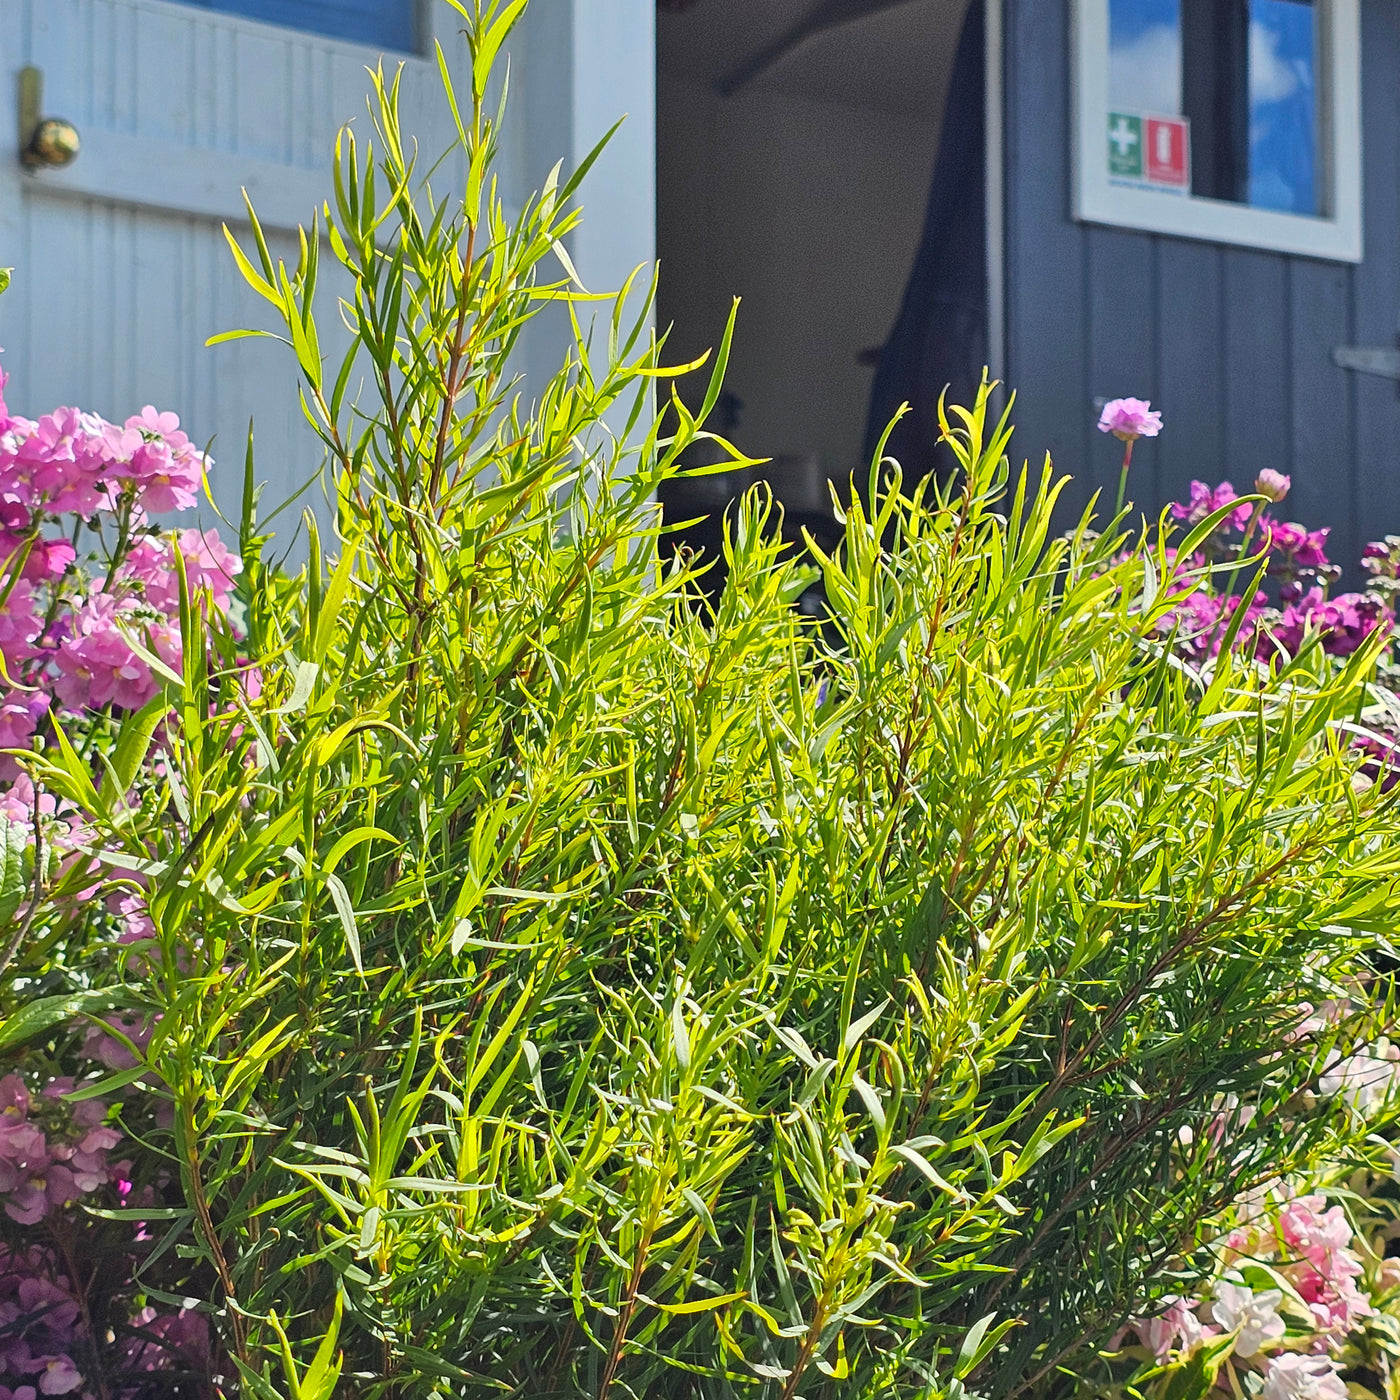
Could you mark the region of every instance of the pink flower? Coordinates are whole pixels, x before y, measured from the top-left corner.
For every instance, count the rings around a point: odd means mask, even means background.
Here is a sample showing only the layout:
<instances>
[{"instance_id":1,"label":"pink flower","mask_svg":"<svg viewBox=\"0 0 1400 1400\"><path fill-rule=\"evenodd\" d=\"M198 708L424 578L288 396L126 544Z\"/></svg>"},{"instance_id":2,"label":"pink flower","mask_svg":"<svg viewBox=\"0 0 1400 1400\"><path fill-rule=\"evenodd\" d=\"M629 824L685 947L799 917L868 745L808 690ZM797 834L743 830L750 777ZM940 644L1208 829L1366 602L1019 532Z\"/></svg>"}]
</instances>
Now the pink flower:
<instances>
[{"instance_id":1,"label":"pink flower","mask_svg":"<svg viewBox=\"0 0 1400 1400\"><path fill-rule=\"evenodd\" d=\"M34 590L29 582L21 579L8 586L0 580L0 587L8 587L8 595L0 609L0 656L3 660L5 671L11 681L15 680L21 664L39 654L38 642L43 624Z\"/></svg>"},{"instance_id":2,"label":"pink flower","mask_svg":"<svg viewBox=\"0 0 1400 1400\"><path fill-rule=\"evenodd\" d=\"M1296 655L1308 634L1320 634L1322 649L1330 655L1347 656L1355 652L1379 626L1391 624L1384 616L1381 601L1370 594L1347 593L1330 600L1326 599L1321 588L1315 586L1284 608L1281 616L1269 629L1268 637L1261 638L1261 654L1270 654L1281 648L1291 655Z\"/></svg>"},{"instance_id":3,"label":"pink flower","mask_svg":"<svg viewBox=\"0 0 1400 1400\"><path fill-rule=\"evenodd\" d=\"M184 562L188 589L193 597L208 590L219 612L227 611L234 579L242 570L241 560L225 547L216 530L185 529L173 536L167 535L141 541L130 553L121 570L122 581L135 584L146 601L173 618L179 613L179 585L174 556L177 549Z\"/></svg>"},{"instance_id":4,"label":"pink flower","mask_svg":"<svg viewBox=\"0 0 1400 1400\"><path fill-rule=\"evenodd\" d=\"M1174 518L1194 525L1239 498L1230 482L1223 482L1213 489L1202 481L1191 481L1189 493L1189 501L1173 503L1169 511ZM1246 502L1225 518L1224 528L1245 529L1253 512L1253 506Z\"/></svg>"},{"instance_id":5,"label":"pink flower","mask_svg":"<svg viewBox=\"0 0 1400 1400\"><path fill-rule=\"evenodd\" d=\"M0 791L0 816L16 824L32 829L35 819L37 802L37 814L40 819L51 818L56 814L56 802L52 794L40 790L37 795L29 775L22 772L8 787Z\"/></svg>"},{"instance_id":6,"label":"pink flower","mask_svg":"<svg viewBox=\"0 0 1400 1400\"><path fill-rule=\"evenodd\" d=\"M1255 482L1255 489L1258 494L1268 497L1272 502L1278 502L1285 498L1291 488L1291 478L1287 475L1270 468L1264 468L1259 472Z\"/></svg>"},{"instance_id":7,"label":"pink flower","mask_svg":"<svg viewBox=\"0 0 1400 1400\"><path fill-rule=\"evenodd\" d=\"M1325 550L1329 529L1310 531L1296 523L1269 523L1269 543L1271 548L1285 554L1293 567L1303 569L1325 568L1329 563Z\"/></svg>"},{"instance_id":8,"label":"pink flower","mask_svg":"<svg viewBox=\"0 0 1400 1400\"><path fill-rule=\"evenodd\" d=\"M149 1372L165 1369L179 1361L190 1367L207 1368L209 1360L209 1327L204 1315L192 1309L182 1310L177 1313L158 1315L153 1308L146 1308L133 1320L145 1341L133 1338L127 1358L127 1369Z\"/></svg>"},{"instance_id":9,"label":"pink flower","mask_svg":"<svg viewBox=\"0 0 1400 1400\"><path fill-rule=\"evenodd\" d=\"M28 1089L19 1075L12 1073L0 1079L0 1122L7 1122L24 1119L28 1113L31 1101Z\"/></svg>"},{"instance_id":10,"label":"pink flower","mask_svg":"<svg viewBox=\"0 0 1400 1400\"><path fill-rule=\"evenodd\" d=\"M70 1357L65 1355L47 1360L37 1388L43 1395L61 1395L69 1393L83 1384L83 1377Z\"/></svg>"},{"instance_id":11,"label":"pink flower","mask_svg":"<svg viewBox=\"0 0 1400 1400\"><path fill-rule=\"evenodd\" d=\"M1326 1196L1315 1193L1291 1199L1279 1212L1279 1231L1285 1243L1324 1272L1328 1272L1330 1261L1350 1246L1354 1232L1341 1206L1327 1207Z\"/></svg>"},{"instance_id":12,"label":"pink flower","mask_svg":"<svg viewBox=\"0 0 1400 1400\"><path fill-rule=\"evenodd\" d=\"M26 474L30 487L51 514L70 512L88 517L113 500L107 485L115 470L107 450L106 433L110 426L98 416L72 408L61 408L40 418L29 434L16 444L15 458L18 468Z\"/></svg>"},{"instance_id":13,"label":"pink flower","mask_svg":"<svg viewBox=\"0 0 1400 1400\"><path fill-rule=\"evenodd\" d=\"M1111 433L1123 441L1134 441L1142 436L1155 437L1162 430L1162 421L1160 412L1151 411L1151 402L1130 397L1110 401L1104 406L1098 425L1100 432Z\"/></svg>"},{"instance_id":14,"label":"pink flower","mask_svg":"<svg viewBox=\"0 0 1400 1400\"><path fill-rule=\"evenodd\" d=\"M1270 1360L1265 1376L1262 1394L1263 1400L1346 1400L1347 1390L1333 1363L1324 1357L1303 1355L1296 1353L1284 1353Z\"/></svg>"},{"instance_id":15,"label":"pink flower","mask_svg":"<svg viewBox=\"0 0 1400 1400\"><path fill-rule=\"evenodd\" d=\"M140 1050L144 1051L150 1040L154 1027L154 1022L135 1017L113 1016L108 1022L91 1025L85 1036L81 1052L86 1058L98 1061L111 1070L118 1071L133 1068L138 1062L128 1046L110 1032L116 1030Z\"/></svg>"},{"instance_id":16,"label":"pink flower","mask_svg":"<svg viewBox=\"0 0 1400 1400\"><path fill-rule=\"evenodd\" d=\"M157 514L194 507L203 475L211 464L180 429L178 416L147 405L139 415L128 418L122 429L108 431L108 449L120 460L119 473L132 482L145 509Z\"/></svg>"},{"instance_id":17,"label":"pink flower","mask_svg":"<svg viewBox=\"0 0 1400 1400\"><path fill-rule=\"evenodd\" d=\"M122 891L108 898L108 909L120 919L122 930L118 938L119 943L130 945L142 944L154 939L156 932L144 894L130 891Z\"/></svg>"},{"instance_id":18,"label":"pink flower","mask_svg":"<svg viewBox=\"0 0 1400 1400\"><path fill-rule=\"evenodd\" d=\"M20 1226L36 1225L48 1212L47 1182L43 1176L24 1177L9 1194L4 1206L5 1213Z\"/></svg>"},{"instance_id":19,"label":"pink flower","mask_svg":"<svg viewBox=\"0 0 1400 1400\"><path fill-rule=\"evenodd\" d=\"M28 749L31 736L35 733L50 704L49 696L42 692L0 691L0 749ZM18 761L0 753L0 782L13 781L20 771Z\"/></svg>"},{"instance_id":20,"label":"pink flower","mask_svg":"<svg viewBox=\"0 0 1400 1400\"><path fill-rule=\"evenodd\" d=\"M1131 1324L1143 1342L1153 1353L1158 1364L1166 1364L1176 1350L1190 1352L1203 1337L1202 1325L1194 1310L1195 1304L1190 1300L1170 1296L1163 1299L1164 1310L1152 1318L1144 1320L1134 1320Z\"/></svg>"},{"instance_id":21,"label":"pink flower","mask_svg":"<svg viewBox=\"0 0 1400 1400\"><path fill-rule=\"evenodd\" d=\"M69 634L60 645L54 661L59 673L54 685L60 699L70 710L99 709L112 705L129 710L141 708L155 693L157 686L149 665L136 654L121 630L124 626L137 635L154 630L133 606L121 603L110 594L96 593L72 613Z\"/></svg>"}]
</instances>

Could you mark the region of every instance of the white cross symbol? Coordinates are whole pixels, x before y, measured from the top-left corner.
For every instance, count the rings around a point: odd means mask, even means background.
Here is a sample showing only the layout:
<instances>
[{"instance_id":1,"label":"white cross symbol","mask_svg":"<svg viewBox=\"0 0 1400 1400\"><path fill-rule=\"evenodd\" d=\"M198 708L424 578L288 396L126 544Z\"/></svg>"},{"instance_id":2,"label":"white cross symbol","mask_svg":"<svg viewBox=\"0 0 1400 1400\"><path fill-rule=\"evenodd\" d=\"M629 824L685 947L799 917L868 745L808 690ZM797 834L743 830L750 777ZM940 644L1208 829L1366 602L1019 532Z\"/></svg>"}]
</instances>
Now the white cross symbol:
<instances>
[{"instance_id":1,"label":"white cross symbol","mask_svg":"<svg viewBox=\"0 0 1400 1400\"><path fill-rule=\"evenodd\" d=\"M1110 131L1110 137L1120 157L1125 157L1138 142L1138 135L1132 128L1126 118L1119 116Z\"/></svg>"}]
</instances>

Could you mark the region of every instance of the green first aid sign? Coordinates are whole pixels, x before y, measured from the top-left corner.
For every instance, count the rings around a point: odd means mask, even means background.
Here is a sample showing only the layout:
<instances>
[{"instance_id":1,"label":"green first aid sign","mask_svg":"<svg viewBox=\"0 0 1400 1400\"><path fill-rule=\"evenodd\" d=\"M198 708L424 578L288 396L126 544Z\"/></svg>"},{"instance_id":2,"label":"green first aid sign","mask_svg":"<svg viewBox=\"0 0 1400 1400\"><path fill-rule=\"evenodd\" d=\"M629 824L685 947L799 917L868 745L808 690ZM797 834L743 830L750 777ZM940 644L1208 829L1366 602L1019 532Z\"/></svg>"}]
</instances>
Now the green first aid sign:
<instances>
[{"instance_id":1,"label":"green first aid sign","mask_svg":"<svg viewBox=\"0 0 1400 1400\"><path fill-rule=\"evenodd\" d=\"M1108 163L1110 175L1125 178L1142 179L1144 175L1143 120L1141 116L1127 113L1110 112L1108 119Z\"/></svg>"}]
</instances>

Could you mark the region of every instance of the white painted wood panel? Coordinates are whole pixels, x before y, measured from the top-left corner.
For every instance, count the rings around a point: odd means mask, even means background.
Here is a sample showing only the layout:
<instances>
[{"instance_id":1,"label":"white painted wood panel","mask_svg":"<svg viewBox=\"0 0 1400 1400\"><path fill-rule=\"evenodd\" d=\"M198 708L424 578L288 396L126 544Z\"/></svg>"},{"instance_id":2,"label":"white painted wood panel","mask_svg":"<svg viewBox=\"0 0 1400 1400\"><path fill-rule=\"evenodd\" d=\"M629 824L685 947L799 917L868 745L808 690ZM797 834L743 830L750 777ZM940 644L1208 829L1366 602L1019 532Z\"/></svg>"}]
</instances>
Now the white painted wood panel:
<instances>
[{"instance_id":1,"label":"white painted wood panel","mask_svg":"<svg viewBox=\"0 0 1400 1400\"><path fill-rule=\"evenodd\" d=\"M177 411L193 437L214 442L216 499L230 515L237 509L248 420L255 416L258 475L268 482L265 503L280 501L318 469L319 446L301 418L293 360L275 343L245 340L205 349L210 334L245 325L270 326L269 308L244 287L225 246L219 223L243 224L240 186L247 186L270 230L274 254L294 255L294 230L329 193L334 134L345 120L366 130L367 66L379 60L373 49L162 0L0 0L0 265L14 265L14 284L0 302L0 336L14 409L34 414L65 402L121 418L148 402ZM537 184L554 160L576 161L612 121L630 110L629 130L589 181L589 236L575 254L585 278L605 287L653 254L653 0L537 0L511 45L514 122L503 143L503 190L510 205ZM44 70L44 114L72 119L84 142L78 161L64 171L24 172L16 159L15 75L30 62ZM434 157L452 143L435 62L408 59L403 86L404 125ZM439 39L460 73L464 46L447 5L426 0ZM557 364L557 330L533 336L530 367ZM335 327L329 257L323 259L323 327Z\"/></svg>"}]
</instances>

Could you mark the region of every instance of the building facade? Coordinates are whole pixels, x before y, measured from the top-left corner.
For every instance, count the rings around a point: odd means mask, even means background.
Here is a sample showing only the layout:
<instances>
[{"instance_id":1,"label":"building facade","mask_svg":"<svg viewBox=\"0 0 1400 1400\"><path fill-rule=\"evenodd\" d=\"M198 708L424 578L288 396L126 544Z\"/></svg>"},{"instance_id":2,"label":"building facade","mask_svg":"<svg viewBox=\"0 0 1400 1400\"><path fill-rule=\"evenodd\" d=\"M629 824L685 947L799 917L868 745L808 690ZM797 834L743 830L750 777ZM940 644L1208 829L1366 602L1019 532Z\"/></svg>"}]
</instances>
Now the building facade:
<instances>
[{"instance_id":1,"label":"building facade","mask_svg":"<svg viewBox=\"0 0 1400 1400\"><path fill-rule=\"evenodd\" d=\"M1116 477L1116 448L1093 429L1100 402L1126 393L1153 399L1168 428L1135 459L1134 498L1153 510L1197 478L1246 484L1262 466L1292 474L1296 515L1334 528L1334 558L1351 562L1361 542L1400 525L1400 0L978 0L978 120L950 122L947 106L970 0L534 0L510 48L512 116L502 155L506 199L519 202L556 160L576 161L619 116L628 119L588 183L573 258L590 287L617 286L635 266L661 255L660 323L679 362L714 344L733 295L744 297L723 424L801 508L821 508L826 482L861 472L873 383L927 260L951 256L931 233L942 197L935 169L971 169L967 141L977 143L980 220L969 348L1018 391L1019 455L1052 454L1080 502ZM0 6L0 66L13 90L10 155L0 160L0 264L15 265L15 285L0 303L0 339L20 412L71 402L120 416L148 401L174 408L225 464L241 463L248 419L256 416L259 472L279 499L315 470L316 451L300 420L289 359L265 341L203 347L211 333L265 322L228 258L219 224L242 225L245 186L283 252L327 191L333 132L348 118L364 127L365 65L404 62L407 123L427 150L449 142L430 46L462 62L452 9L435 0L8 0ZM19 95L26 69L31 115L68 118L83 144L66 168L23 165ZM215 478L221 503L233 505L238 471L232 465ZM542 335L530 353L537 370L556 359L559 345ZM966 227L956 253L970 267Z\"/></svg>"}]
</instances>

